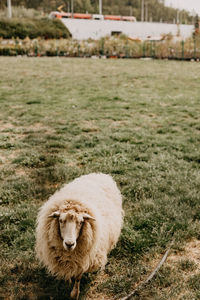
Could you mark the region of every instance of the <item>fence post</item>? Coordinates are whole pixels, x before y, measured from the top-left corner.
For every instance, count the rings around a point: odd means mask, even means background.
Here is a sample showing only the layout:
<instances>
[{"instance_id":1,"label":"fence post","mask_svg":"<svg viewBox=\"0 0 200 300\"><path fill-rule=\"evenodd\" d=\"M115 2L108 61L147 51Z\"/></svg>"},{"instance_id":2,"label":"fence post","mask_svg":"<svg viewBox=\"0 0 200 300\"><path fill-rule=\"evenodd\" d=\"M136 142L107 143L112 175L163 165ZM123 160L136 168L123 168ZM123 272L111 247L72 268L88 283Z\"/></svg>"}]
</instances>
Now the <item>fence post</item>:
<instances>
[{"instance_id":1,"label":"fence post","mask_svg":"<svg viewBox=\"0 0 200 300\"><path fill-rule=\"evenodd\" d=\"M18 45L19 43L17 39L15 39L15 47L16 57L18 54Z\"/></svg>"},{"instance_id":2,"label":"fence post","mask_svg":"<svg viewBox=\"0 0 200 300\"><path fill-rule=\"evenodd\" d=\"M194 36L194 59L196 59L196 38Z\"/></svg>"},{"instance_id":3,"label":"fence post","mask_svg":"<svg viewBox=\"0 0 200 300\"><path fill-rule=\"evenodd\" d=\"M56 56L58 56L58 41L56 39Z\"/></svg>"},{"instance_id":4,"label":"fence post","mask_svg":"<svg viewBox=\"0 0 200 300\"><path fill-rule=\"evenodd\" d=\"M145 41L143 41L143 57L147 56L146 55L146 48Z\"/></svg>"},{"instance_id":5,"label":"fence post","mask_svg":"<svg viewBox=\"0 0 200 300\"><path fill-rule=\"evenodd\" d=\"M125 48L125 57L128 58L129 58L129 52L128 41L126 41Z\"/></svg>"},{"instance_id":6,"label":"fence post","mask_svg":"<svg viewBox=\"0 0 200 300\"><path fill-rule=\"evenodd\" d=\"M104 38L101 39L100 47L100 51L99 52L101 53L99 53L102 57L104 54Z\"/></svg>"},{"instance_id":7,"label":"fence post","mask_svg":"<svg viewBox=\"0 0 200 300\"><path fill-rule=\"evenodd\" d=\"M157 45L155 41L153 42L154 48L153 47L154 58L156 58L156 47Z\"/></svg>"},{"instance_id":8,"label":"fence post","mask_svg":"<svg viewBox=\"0 0 200 300\"><path fill-rule=\"evenodd\" d=\"M35 56L39 55L38 54L38 49L36 44L35 46Z\"/></svg>"},{"instance_id":9,"label":"fence post","mask_svg":"<svg viewBox=\"0 0 200 300\"><path fill-rule=\"evenodd\" d=\"M153 54L153 41L150 41L150 55L152 59L154 55Z\"/></svg>"},{"instance_id":10,"label":"fence post","mask_svg":"<svg viewBox=\"0 0 200 300\"><path fill-rule=\"evenodd\" d=\"M34 46L34 50L36 58L38 55L38 48L37 41L35 41Z\"/></svg>"},{"instance_id":11,"label":"fence post","mask_svg":"<svg viewBox=\"0 0 200 300\"><path fill-rule=\"evenodd\" d=\"M184 60L184 41L183 39L181 43L182 45L182 60Z\"/></svg>"}]
</instances>

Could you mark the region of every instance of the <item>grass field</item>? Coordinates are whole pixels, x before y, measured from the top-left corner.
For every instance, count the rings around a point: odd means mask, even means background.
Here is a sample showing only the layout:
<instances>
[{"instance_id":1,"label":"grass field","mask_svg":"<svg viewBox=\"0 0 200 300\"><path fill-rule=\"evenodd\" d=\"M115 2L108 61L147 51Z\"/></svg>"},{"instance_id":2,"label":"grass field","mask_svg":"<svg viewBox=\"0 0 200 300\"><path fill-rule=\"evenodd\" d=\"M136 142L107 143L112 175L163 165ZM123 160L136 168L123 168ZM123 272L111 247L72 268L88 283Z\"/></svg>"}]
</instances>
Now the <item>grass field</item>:
<instances>
[{"instance_id":1,"label":"grass field","mask_svg":"<svg viewBox=\"0 0 200 300\"><path fill-rule=\"evenodd\" d=\"M68 299L65 283L50 276L39 264L35 257L34 249L35 239L34 235L36 215L39 207L55 190L76 177L91 172L102 172L109 173L115 178L123 195L125 214L124 228L119 243L109 256L109 261L103 273L84 275L81 288L81 299L119 299L133 289L136 284L146 279L162 256L166 248L172 243L172 249L167 261L152 281L132 299L143 300L183 300L200 299L200 119L200 63L187 62L128 60L108 60L41 58L10 58L0 57L0 200L0 254L0 299Z\"/></svg>"}]
</instances>

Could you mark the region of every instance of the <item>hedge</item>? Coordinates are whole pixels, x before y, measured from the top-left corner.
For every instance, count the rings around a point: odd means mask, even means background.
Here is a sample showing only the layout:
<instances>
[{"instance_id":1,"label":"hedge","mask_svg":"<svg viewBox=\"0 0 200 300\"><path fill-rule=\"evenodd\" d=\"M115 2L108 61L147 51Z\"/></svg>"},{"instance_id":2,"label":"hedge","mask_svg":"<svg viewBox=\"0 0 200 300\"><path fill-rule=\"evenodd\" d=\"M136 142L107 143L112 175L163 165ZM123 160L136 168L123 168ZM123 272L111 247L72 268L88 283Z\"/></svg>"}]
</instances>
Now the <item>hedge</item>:
<instances>
[{"instance_id":1,"label":"hedge","mask_svg":"<svg viewBox=\"0 0 200 300\"><path fill-rule=\"evenodd\" d=\"M16 38L24 39L24 38L28 37L31 39L38 38L36 37L41 37L46 39L50 39L69 38L71 35L68 30L62 23L60 20L52 20L45 18L43 19L10 19L12 20L5 19L1 19L0 22L0 37L5 39Z\"/></svg>"},{"instance_id":2,"label":"hedge","mask_svg":"<svg viewBox=\"0 0 200 300\"><path fill-rule=\"evenodd\" d=\"M148 41L140 42L131 40L126 37L120 36L122 37L109 37L99 40L78 41L71 39L46 39L40 38L34 39L26 38L22 40L13 38L9 40L4 39L0 39L0 55L16 55L39 56L54 56L77 57L99 57L106 58L104 57L119 58L151 58L189 60L200 60L200 38L196 37L195 39L191 38L184 41L176 42L172 40L161 41L157 42L153 41Z\"/></svg>"}]
</instances>

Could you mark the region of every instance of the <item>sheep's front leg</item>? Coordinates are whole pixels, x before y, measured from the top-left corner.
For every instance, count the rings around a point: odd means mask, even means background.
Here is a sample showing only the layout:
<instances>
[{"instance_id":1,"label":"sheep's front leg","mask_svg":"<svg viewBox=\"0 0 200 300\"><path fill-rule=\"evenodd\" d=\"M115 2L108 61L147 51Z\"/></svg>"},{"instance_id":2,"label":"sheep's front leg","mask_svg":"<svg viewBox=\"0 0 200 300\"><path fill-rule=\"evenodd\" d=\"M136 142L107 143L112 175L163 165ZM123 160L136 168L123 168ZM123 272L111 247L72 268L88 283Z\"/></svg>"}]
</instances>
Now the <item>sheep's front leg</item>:
<instances>
[{"instance_id":1,"label":"sheep's front leg","mask_svg":"<svg viewBox=\"0 0 200 300\"><path fill-rule=\"evenodd\" d=\"M72 299L74 299L78 300L80 293L80 282L82 275L82 273L80 276L75 279L75 281L73 289L70 296L71 296Z\"/></svg>"}]
</instances>

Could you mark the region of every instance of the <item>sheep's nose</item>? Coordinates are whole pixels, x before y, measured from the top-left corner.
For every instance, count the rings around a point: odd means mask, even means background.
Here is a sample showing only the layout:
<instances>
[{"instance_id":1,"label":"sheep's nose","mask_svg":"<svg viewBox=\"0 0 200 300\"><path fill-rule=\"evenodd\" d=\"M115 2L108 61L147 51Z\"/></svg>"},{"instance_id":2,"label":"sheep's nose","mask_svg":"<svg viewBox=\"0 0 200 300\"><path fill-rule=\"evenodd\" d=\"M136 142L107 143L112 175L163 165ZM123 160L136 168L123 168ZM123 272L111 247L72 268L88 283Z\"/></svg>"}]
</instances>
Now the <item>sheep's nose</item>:
<instances>
[{"instance_id":1,"label":"sheep's nose","mask_svg":"<svg viewBox=\"0 0 200 300\"><path fill-rule=\"evenodd\" d=\"M67 248L69 248L69 249L73 247L75 243L74 242L70 243L65 242L65 246L66 244Z\"/></svg>"}]
</instances>

